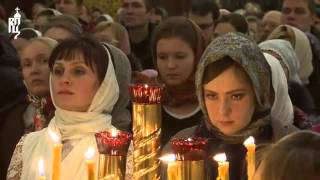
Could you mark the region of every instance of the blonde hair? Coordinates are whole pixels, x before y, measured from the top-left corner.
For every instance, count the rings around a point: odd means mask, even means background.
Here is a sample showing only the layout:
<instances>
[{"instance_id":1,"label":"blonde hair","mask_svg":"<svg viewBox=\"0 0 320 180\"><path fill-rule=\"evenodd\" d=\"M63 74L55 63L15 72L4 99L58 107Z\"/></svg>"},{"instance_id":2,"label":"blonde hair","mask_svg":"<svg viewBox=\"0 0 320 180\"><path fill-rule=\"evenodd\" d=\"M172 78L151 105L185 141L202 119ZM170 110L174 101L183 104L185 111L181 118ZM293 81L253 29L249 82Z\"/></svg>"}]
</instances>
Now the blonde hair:
<instances>
[{"instance_id":1,"label":"blonde hair","mask_svg":"<svg viewBox=\"0 0 320 180\"><path fill-rule=\"evenodd\" d=\"M261 163L261 175L260 180L313 180L320 179L320 134L310 131L300 131L285 137L271 147L269 151L265 155Z\"/></svg>"},{"instance_id":2,"label":"blonde hair","mask_svg":"<svg viewBox=\"0 0 320 180\"><path fill-rule=\"evenodd\" d=\"M129 54L131 51L129 38L128 33L124 26L116 22L111 22L103 21L105 22L101 22L95 26L95 32L99 32L103 31L108 28L112 28L112 29L115 33L115 39L111 40L114 42L108 42L114 45L120 49L126 54Z\"/></svg>"}]
</instances>

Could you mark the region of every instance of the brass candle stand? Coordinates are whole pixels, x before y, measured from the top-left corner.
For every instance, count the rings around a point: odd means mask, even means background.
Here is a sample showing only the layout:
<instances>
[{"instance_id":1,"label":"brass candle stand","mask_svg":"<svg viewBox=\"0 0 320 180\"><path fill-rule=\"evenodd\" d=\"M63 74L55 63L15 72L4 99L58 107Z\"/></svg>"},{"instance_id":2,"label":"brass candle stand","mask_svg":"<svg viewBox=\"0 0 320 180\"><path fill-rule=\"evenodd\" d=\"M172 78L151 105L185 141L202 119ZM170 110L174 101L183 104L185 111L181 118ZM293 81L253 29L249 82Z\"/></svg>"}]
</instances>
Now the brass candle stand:
<instances>
[{"instance_id":1,"label":"brass candle stand","mask_svg":"<svg viewBox=\"0 0 320 180\"><path fill-rule=\"evenodd\" d=\"M161 99L161 95L163 87L161 84L130 84L129 89L130 93L133 104L133 135L134 155L133 159L134 163L133 174L133 180L156 180L160 179L160 163L159 159L160 151L160 144L161 122L161 107L160 103Z\"/></svg>"}]
</instances>

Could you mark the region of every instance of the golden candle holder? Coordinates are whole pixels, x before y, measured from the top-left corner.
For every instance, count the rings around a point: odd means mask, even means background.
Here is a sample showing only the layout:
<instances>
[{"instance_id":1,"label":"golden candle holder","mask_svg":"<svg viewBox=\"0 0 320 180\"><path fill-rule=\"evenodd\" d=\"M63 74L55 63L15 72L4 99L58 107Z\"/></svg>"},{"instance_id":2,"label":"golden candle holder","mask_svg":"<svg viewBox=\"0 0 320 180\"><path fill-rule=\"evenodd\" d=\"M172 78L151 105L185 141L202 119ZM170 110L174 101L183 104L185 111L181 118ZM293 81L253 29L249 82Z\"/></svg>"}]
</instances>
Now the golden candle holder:
<instances>
[{"instance_id":1,"label":"golden candle holder","mask_svg":"<svg viewBox=\"0 0 320 180\"><path fill-rule=\"evenodd\" d=\"M163 85L159 84L130 84L129 89L130 93L133 104L133 135L134 155L133 159L134 163L133 174L133 180L156 180L160 179L160 163L159 159L160 151L160 144L161 122L161 108L160 104Z\"/></svg>"},{"instance_id":2,"label":"golden candle holder","mask_svg":"<svg viewBox=\"0 0 320 180\"><path fill-rule=\"evenodd\" d=\"M98 176L98 180L105 180L109 179L116 180L125 180L126 162L126 158L128 149L132 135L129 133L120 131L118 132L110 132L104 131L106 132L100 132L95 134L99 152L100 153L99 158Z\"/></svg>"}]
</instances>

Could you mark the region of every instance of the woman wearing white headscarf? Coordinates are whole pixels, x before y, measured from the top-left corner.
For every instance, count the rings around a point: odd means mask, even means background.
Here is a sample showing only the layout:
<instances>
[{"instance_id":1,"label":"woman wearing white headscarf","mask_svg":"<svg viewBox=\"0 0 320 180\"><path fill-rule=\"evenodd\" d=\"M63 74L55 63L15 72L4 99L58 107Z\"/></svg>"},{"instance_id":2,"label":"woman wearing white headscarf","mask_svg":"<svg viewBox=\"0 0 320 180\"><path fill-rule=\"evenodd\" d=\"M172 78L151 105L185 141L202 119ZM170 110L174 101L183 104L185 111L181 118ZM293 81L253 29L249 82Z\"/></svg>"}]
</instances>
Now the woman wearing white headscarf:
<instances>
[{"instance_id":1,"label":"woman wearing white headscarf","mask_svg":"<svg viewBox=\"0 0 320 180\"><path fill-rule=\"evenodd\" d=\"M269 35L268 40L273 39L285 39L289 41L294 49L298 58L300 62L300 66L298 72L298 73L303 84L307 85L308 83L309 85L309 78L312 72L313 72L312 55L312 50L309 39L308 38L305 34L305 33L298 29L292 26L288 25L280 25Z\"/></svg>"},{"instance_id":2,"label":"woman wearing white headscarf","mask_svg":"<svg viewBox=\"0 0 320 180\"><path fill-rule=\"evenodd\" d=\"M284 72L278 60L274 57L273 56L266 53L263 53L271 69L271 75L272 85L274 92L274 99L273 104L271 108L271 119L279 120L285 124L293 124L294 115L293 112L293 106L289 96L288 91L287 80Z\"/></svg>"},{"instance_id":3,"label":"woman wearing white headscarf","mask_svg":"<svg viewBox=\"0 0 320 180\"><path fill-rule=\"evenodd\" d=\"M302 83L300 78L298 74L298 71L300 64L295 52L292 47L290 43L286 40L278 39L274 39L272 40L268 40L263 42L259 44L259 47L265 52L270 54L275 57L280 63L286 75L288 82L289 90L289 94L293 104L297 107L301 109L308 114L313 111L314 107L314 102L308 90Z\"/></svg>"},{"instance_id":4,"label":"woman wearing white headscarf","mask_svg":"<svg viewBox=\"0 0 320 180\"><path fill-rule=\"evenodd\" d=\"M54 144L53 140L49 137L49 131L54 131L60 138L62 144L61 179L72 179L83 180L87 179L86 165L83 156L91 145L95 150L94 162L98 163L98 155L96 141L94 135L97 131L103 131L115 128L111 124L111 113L119 96L119 89L112 61L110 51L102 46L98 42L86 37L80 37L77 39L70 39L63 42L55 48L49 60L49 66L51 71L50 90L53 101L56 108L55 114L48 127L38 132L31 133L21 139L17 146L9 168L7 179L11 180L15 179L30 180L36 179L38 175L37 170L37 164L41 156L44 160L46 168L45 177L52 177L52 149Z\"/></svg>"}]
</instances>

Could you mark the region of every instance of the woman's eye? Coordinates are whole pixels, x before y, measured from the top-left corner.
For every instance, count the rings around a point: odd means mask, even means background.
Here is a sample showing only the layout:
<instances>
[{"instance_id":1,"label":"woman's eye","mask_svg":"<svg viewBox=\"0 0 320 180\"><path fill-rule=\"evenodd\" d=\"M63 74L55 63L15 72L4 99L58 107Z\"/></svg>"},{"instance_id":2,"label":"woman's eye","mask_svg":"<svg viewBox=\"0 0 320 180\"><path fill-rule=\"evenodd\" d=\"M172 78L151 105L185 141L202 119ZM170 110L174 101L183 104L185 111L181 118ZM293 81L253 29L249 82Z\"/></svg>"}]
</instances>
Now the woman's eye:
<instances>
[{"instance_id":1,"label":"woman's eye","mask_svg":"<svg viewBox=\"0 0 320 180\"><path fill-rule=\"evenodd\" d=\"M217 95L212 93L205 93L205 98L212 100L213 100L217 99Z\"/></svg>"},{"instance_id":2,"label":"woman's eye","mask_svg":"<svg viewBox=\"0 0 320 180\"><path fill-rule=\"evenodd\" d=\"M53 74L59 76L63 75L64 71L62 68L54 68L53 70Z\"/></svg>"},{"instance_id":3,"label":"woman's eye","mask_svg":"<svg viewBox=\"0 0 320 180\"><path fill-rule=\"evenodd\" d=\"M85 72L85 69L81 68L75 68L74 70L74 74L77 75L81 75L85 74L86 70Z\"/></svg>"},{"instance_id":4,"label":"woman's eye","mask_svg":"<svg viewBox=\"0 0 320 180\"><path fill-rule=\"evenodd\" d=\"M22 67L30 67L31 65L32 64L28 62L24 62L23 64L22 62Z\"/></svg>"},{"instance_id":5,"label":"woman's eye","mask_svg":"<svg viewBox=\"0 0 320 180\"><path fill-rule=\"evenodd\" d=\"M241 94L243 93L239 94L235 94L231 96L232 98L232 100L241 100L244 96L246 94Z\"/></svg>"},{"instance_id":6,"label":"woman's eye","mask_svg":"<svg viewBox=\"0 0 320 180\"><path fill-rule=\"evenodd\" d=\"M176 55L176 59L184 59L186 56L187 55Z\"/></svg>"},{"instance_id":7,"label":"woman's eye","mask_svg":"<svg viewBox=\"0 0 320 180\"><path fill-rule=\"evenodd\" d=\"M47 64L48 62L48 58L43 58L41 62L44 64Z\"/></svg>"},{"instance_id":8,"label":"woman's eye","mask_svg":"<svg viewBox=\"0 0 320 180\"><path fill-rule=\"evenodd\" d=\"M167 56L163 55L159 55L158 54L157 59L162 60L168 59L167 58Z\"/></svg>"}]
</instances>

